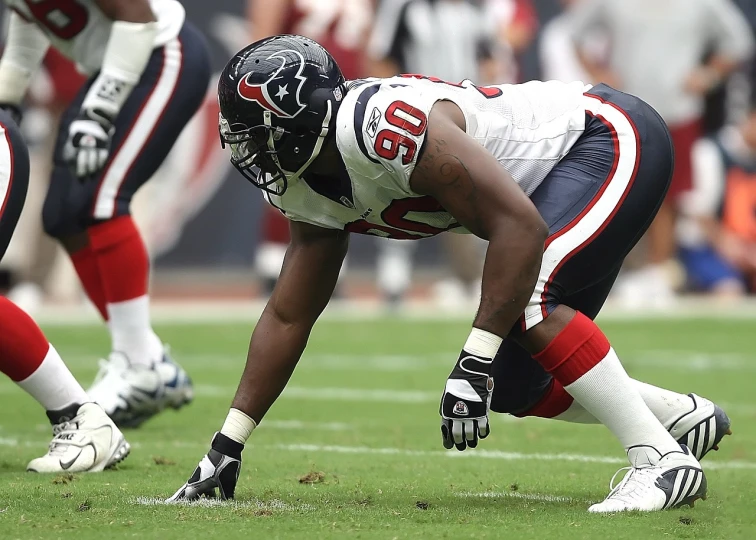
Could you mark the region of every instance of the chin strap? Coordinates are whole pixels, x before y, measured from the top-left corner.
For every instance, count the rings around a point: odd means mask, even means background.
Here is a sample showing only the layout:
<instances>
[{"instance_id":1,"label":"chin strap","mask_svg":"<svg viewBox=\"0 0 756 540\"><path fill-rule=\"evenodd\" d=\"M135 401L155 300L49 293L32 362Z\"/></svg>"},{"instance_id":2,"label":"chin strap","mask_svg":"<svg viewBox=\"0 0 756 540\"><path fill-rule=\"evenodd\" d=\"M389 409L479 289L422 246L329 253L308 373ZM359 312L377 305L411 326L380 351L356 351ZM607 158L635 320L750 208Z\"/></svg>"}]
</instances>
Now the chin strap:
<instances>
[{"instance_id":1,"label":"chin strap","mask_svg":"<svg viewBox=\"0 0 756 540\"><path fill-rule=\"evenodd\" d=\"M276 164L286 175L286 181L298 180L300 176L318 156L329 132L330 121L332 116L332 103L328 99L326 112L324 119L321 125L321 130L311 155L299 170L290 174L281 167L276 151L274 142L280 138L281 128L273 128L271 120L271 112L265 111L263 117L264 124L271 129L268 129L268 136L267 145L271 152L271 157Z\"/></svg>"},{"instance_id":2,"label":"chin strap","mask_svg":"<svg viewBox=\"0 0 756 540\"><path fill-rule=\"evenodd\" d=\"M327 108L324 120L321 126L321 131L319 135L310 158L306 162L291 178L298 178L315 159L316 159L320 152L325 139L329 131L330 120L332 115L332 105L330 99L327 102Z\"/></svg>"}]
</instances>

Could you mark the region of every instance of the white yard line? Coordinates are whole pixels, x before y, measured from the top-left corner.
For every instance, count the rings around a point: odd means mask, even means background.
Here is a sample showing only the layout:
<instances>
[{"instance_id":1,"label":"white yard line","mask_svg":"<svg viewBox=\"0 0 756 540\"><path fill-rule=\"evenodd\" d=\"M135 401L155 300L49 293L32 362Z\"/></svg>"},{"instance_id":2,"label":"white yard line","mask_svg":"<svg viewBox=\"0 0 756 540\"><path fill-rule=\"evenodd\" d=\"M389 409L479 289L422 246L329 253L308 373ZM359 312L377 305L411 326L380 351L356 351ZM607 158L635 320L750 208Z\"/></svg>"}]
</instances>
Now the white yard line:
<instances>
[{"instance_id":1,"label":"white yard line","mask_svg":"<svg viewBox=\"0 0 756 540\"><path fill-rule=\"evenodd\" d=\"M298 452L310 452L344 454L379 455L394 455L412 457L443 457L455 459L488 459L508 461L530 461L553 462L563 461L570 462L627 465L627 459L616 457L561 453L556 454L540 453L526 453L476 449L471 451L461 452L422 450L415 450L396 448L375 448L359 446L320 445L308 444L286 444L288 445L256 446L261 449L266 448ZM742 461L730 461L720 462L712 460L705 460L704 467L708 470L723 469L756 470L756 462Z\"/></svg>"},{"instance_id":2,"label":"white yard line","mask_svg":"<svg viewBox=\"0 0 756 540\"><path fill-rule=\"evenodd\" d=\"M239 508L247 508L256 509L262 511L297 511L299 512L315 510L314 506L307 504L290 504L278 499L267 501L256 499L245 501L223 501L219 499L208 499L204 498L196 501L187 501L167 502L165 499L153 497L138 497L128 500L132 504L150 506L167 506L214 507Z\"/></svg>"},{"instance_id":3,"label":"white yard line","mask_svg":"<svg viewBox=\"0 0 756 540\"><path fill-rule=\"evenodd\" d=\"M545 494L533 493L525 493L517 491L505 491L501 492L481 492L477 493L471 492L463 492L455 493L455 496L462 498L488 498L495 499L506 498L521 499L530 501L547 502L559 502L574 503L578 502L587 504L595 501L575 499L571 497L557 496Z\"/></svg>"},{"instance_id":4,"label":"white yard line","mask_svg":"<svg viewBox=\"0 0 756 540\"><path fill-rule=\"evenodd\" d=\"M373 300L333 300L321 317L326 320L350 322L357 321L374 321L388 318L424 321L471 321L474 316L477 306L473 304L457 309L445 309L431 301L411 301L397 310L387 311L383 303ZM255 322L264 308L264 301L257 300L231 301L213 300L163 301L159 300L152 303L152 321L162 323L203 323L210 324ZM756 300L750 299L731 304L713 302L704 298L681 298L675 305L663 310L626 310L609 301L603 310L600 319L622 321L711 319L716 318L726 320L756 320ZM95 309L87 305L64 306L56 305L45 305L36 318L44 325L100 325Z\"/></svg>"},{"instance_id":5,"label":"white yard line","mask_svg":"<svg viewBox=\"0 0 756 540\"><path fill-rule=\"evenodd\" d=\"M333 454L374 455L432 458L463 459L481 459L507 461L567 462L599 464L627 465L626 459L620 457L563 453L528 453L494 450L475 449L463 452L440 450L417 450L387 447L379 448L360 446L301 444L256 445L251 445L254 449L262 451L275 451L306 452ZM716 461L716 458L704 460L704 469L709 470L756 470L756 462L736 460L730 461ZM194 441L151 441L147 446L157 448L206 448L208 442L198 440ZM0 446L17 446L36 447L48 443L40 440L19 442L16 438L0 438ZM131 444L135 449L142 448L143 444Z\"/></svg>"},{"instance_id":6,"label":"white yard line","mask_svg":"<svg viewBox=\"0 0 756 540\"><path fill-rule=\"evenodd\" d=\"M281 430L302 430L325 431L347 431L354 430L355 426L347 423L333 422L315 422L295 420L263 420L260 425L259 429L263 428Z\"/></svg>"},{"instance_id":7,"label":"white yard line","mask_svg":"<svg viewBox=\"0 0 756 540\"><path fill-rule=\"evenodd\" d=\"M370 389L325 387L317 388L293 386L289 386L284 391L281 397L291 399L326 401L377 402L412 403L426 403L440 400L440 393L435 392L391 390L387 389ZM195 395L213 397L231 397L237 388L230 386L204 385L195 385Z\"/></svg>"}]
</instances>

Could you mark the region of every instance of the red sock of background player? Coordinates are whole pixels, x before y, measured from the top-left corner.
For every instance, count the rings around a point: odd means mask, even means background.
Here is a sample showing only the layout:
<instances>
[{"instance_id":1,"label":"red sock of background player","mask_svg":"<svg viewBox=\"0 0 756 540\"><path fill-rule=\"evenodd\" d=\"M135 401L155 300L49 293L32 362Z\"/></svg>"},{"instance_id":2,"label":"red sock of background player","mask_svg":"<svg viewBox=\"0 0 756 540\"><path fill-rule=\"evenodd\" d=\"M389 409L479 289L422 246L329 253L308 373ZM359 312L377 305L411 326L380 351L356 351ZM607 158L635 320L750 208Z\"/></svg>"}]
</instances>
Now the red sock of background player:
<instances>
[{"instance_id":1,"label":"red sock of background player","mask_svg":"<svg viewBox=\"0 0 756 540\"><path fill-rule=\"evenodd\" d=\"M650 410L620 362L603 333L589 318L578 312L546 348L534 357L583 407L609 429L619 440L628 452L628 456L633 466L645 466L656 463L660 457L670 452L680 451L680 447Z\"/></svg>"},{"instance_id":2,"label":"red sock of background player","mask_svg":"<svg viewBox=\"0 0 756 540\"><path fill-rule=\"evenodd\" d=\"M558 381L552 379L552 384L537 404L528 410L516 415L521 418L531 416L554 419L573 423L596 424L601 423L569 394ZM688 413L694 409L695 404L690 396L654 386L631 378L632 383L638 391L648 407L663 426L667 429L683 415Z\"/></svg>"},{"instance_id":3,"label":"red sock of background player","mask_svg":"<svg viewBox=\"0 0 756 540\"><path fill-rule=\"evenodd\" d=\"M47 340L35 322L22 310L5 298L0 298L0 370L9 377L41 404L48 411L61 411L91 401L85 392L70 372L55 349Z\"/></svg>"},{"instance_id":4,"label":"red sock of background player","mask_svg":"<svg viewBox=\"0 0 756 540\"><path fill-rule=\"evenodd\" d=\"M90 300L98 310L104 320L108 321L108 316L106 307L105 294L99 271L95 254L89 245L71 254L70 257L85 292Z\"/></svg>"},{"instance_id":5,"label":"red sock of background player","mask_svg":"<svg viewBox=\"0 0 756 540\"><path fill-rule=\"evenodd\" d=\"M124 353L132 363L150 366L161 360L163 353L162 342L152 329L150 317L148 292L150 265L149 256L138 229L130 216L122 216L93 226L88 229L90 246L95 256L105 297L109 328L112 341L112 350Z\"/></svg>"}]
</instances>

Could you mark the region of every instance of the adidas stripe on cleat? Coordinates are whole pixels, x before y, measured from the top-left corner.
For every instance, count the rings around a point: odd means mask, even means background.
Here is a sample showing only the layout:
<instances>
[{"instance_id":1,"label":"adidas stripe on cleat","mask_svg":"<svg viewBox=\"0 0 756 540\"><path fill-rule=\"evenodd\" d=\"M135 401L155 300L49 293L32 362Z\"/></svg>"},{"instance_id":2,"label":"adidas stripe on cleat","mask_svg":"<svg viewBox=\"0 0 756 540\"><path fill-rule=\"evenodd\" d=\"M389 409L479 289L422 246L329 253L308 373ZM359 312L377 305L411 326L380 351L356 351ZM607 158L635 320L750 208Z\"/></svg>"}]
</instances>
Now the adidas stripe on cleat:
<instances>
[{"instance_id":1,"label":"adidas stripe on cleat","mask_svg":"<svg viewBox=\"0 0 756 540\"><path fill-rule=\"evenodd\" d=\"M718 446L724 437L732 433L730 420L724 411L718 406L707 399L691 393L689 397L693 400L694 409L675 420L668 430L679 443L688 447L696 459L700 460L711 450L718 450Z\"/></svg>"},{"instance_id":2,"label":"adidas stripe on cleat","mask_svg":"<svg viewBox=\"0 0 756 540\"><path fill-rule=\"evenodd\" d=\"M698 462L686 447L682 446L681 452L672 452L662 457L656 465L639 468L627 467L619 470L615 475L625 470L629 471L617 486L613 486L614 477L610 485L611 491L605 500L590 507L588 512L597 513L611 513L629 511L657 511L684 506L692 506L699 499L706 499L707 483L705 475Z\"/></svg>"}]
</instances>

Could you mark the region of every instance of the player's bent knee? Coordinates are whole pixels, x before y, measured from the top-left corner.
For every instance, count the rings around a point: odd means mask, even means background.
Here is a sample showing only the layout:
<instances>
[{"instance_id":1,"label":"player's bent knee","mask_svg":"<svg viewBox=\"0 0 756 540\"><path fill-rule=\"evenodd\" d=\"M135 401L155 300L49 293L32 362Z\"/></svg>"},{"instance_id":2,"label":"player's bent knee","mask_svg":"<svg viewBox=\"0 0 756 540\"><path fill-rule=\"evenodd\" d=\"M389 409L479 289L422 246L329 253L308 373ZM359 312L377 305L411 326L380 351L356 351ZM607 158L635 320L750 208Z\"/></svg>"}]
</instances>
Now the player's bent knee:
<instances>
[{"instance_id":1,"label":"player's bent knee","mask_svg":"<svg viewBox=\"0 0 756 540\"><path fill-rule=\"evenodd\" d=\"M79 224L83 222L81 215L80 217L66 202L48 194L43 207L42 215L43 229L49 236L58 240L62 240L83 231L83 227Z\"/></svg>"},{"instance_id":2,"label":"player's bent knee","mask_svg":"<svg viewBox=\"0 0 756 540\"><path fill-rule=\"evenodd\" d=\"M496 392L496 382L494 388L494 394L491 401L490 410L497 413L504 413L517 416L531 409L540 402L548 389L548 383L543 387L528 388L523 391L507 392Z\"/></svg>"}]
</instances>

